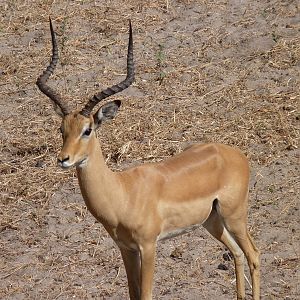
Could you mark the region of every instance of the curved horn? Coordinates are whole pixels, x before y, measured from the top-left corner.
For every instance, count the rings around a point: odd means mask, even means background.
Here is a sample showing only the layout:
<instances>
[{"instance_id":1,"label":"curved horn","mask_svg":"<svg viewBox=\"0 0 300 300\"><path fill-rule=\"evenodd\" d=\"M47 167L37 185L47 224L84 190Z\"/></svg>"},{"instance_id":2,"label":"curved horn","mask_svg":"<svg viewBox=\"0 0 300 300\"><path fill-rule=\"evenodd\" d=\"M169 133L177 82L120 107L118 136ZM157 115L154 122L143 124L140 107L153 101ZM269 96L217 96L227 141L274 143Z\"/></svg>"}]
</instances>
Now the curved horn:
<instances>
[{"instance_id":1,"label":"curved horn","mask_svg":"<svg viewBox=\"0 0 300 300\"><path fill-rule=\"evenodd\" d=\"M112 86L96 94L92 97L84 107L80 113L82 115L88 117L95 106L96 105L102 100L106 98L122 91L127 88L133 83L134 79L134 72L133 51L133 46L132 29L131 22L129 19L129 41L128 45L127 62L127 74L126 79L121 82L118 84Z\"/></svg>"},{"instance_id":2,"label":"curved horn","mask_svg":"<svg viewBox=\"0 0 300 300\"><path fill-rule=\"evenodd\" d=\"M45 94L47 96L60 108L63 115L69 114L69 110L66 104L62 99L62 98L59 93L55 92L52 88L47 85L46 83L49 78L53 73L57 64L59 58L58 53L58 49L54 31L53 28L51 19L49 16L50 28L51 35L52 41L52 56L51 61L49 65L43 73L38 78L36 82L37 85L41 92Z\"/></svg>"}]
</instances>

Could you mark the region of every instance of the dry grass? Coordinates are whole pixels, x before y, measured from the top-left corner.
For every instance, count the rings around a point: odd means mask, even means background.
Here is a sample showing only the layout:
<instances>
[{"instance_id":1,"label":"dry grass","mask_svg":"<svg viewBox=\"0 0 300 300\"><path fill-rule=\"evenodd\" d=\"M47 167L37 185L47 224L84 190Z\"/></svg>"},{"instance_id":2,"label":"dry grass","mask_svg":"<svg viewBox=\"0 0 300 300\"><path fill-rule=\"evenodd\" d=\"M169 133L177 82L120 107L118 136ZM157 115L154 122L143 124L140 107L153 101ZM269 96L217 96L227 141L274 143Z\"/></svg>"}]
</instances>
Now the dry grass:
<instances>
[{"instance_id":1,"label":"dry grass","mask_svg":"<svg viewBox=\"0 0 300 300\"><path fill-rule=\"evenodd\" d=\"M99 134L109 165L116 170L138 163L158 161L179 152L189 143L214 141L237 146L247 153L254 170L252 189L260 202L252 205L252 220L257 218L262 220L253 225L257 235L261 233L264 223L274 219L259 206L277 205L280 217L297 208L297 204L294 196L299 188L299 175L296 165L299 160L299 72L300 54L299 23L293 22L298 6L294 1L257 2L254 6L241 7L204 1L125 1L39 1L14 0L1 2L0 25L0 122L2 130L0 134L1 163L0 170L1 191L0 214L0 234L10 230L17 232L30 221L39 226L51 207L50 203L54 193L67 183L70 189L78 191L74 172L63 172L56 168L56 153L60 150L59 118L55 116L48 100L36 90L35 79L47 63L50 53L50 44L47 19L49 15L53 17L61 47L61 63L51 83L68 96L74 107L80 105L98 89L118 81L124 74L127 33L127 19L131 18L134 26L135 54L137 73L135 84L120 96L123 106L116 120L104 126ZM12 259L9 263L1 262L0 278L5 281L14 274L18 274L29 265L15 266ZM0 250L14 245L4 238L0 238ZM275 183L269 182L274 174L265 170L278 171L279 164L283 176L276 174ZM288 260L276 260L276 267L283 267ZM255 184L262 181L261 177L266 181L255 191ZM84 207L80 205L74 209L86 214ZM225 28L218 12L227 19ZM91 241L89 251L95 251L95 243ZM112 287L107 291L107 297L115 292ZM7 287L2 287L2 294L7 295ZM268 247L269 241L263 241L264 247ZM87 297L77 291L78 297ZM279 203L284 195L285 203Z\"/></svg>"}]
</instances>

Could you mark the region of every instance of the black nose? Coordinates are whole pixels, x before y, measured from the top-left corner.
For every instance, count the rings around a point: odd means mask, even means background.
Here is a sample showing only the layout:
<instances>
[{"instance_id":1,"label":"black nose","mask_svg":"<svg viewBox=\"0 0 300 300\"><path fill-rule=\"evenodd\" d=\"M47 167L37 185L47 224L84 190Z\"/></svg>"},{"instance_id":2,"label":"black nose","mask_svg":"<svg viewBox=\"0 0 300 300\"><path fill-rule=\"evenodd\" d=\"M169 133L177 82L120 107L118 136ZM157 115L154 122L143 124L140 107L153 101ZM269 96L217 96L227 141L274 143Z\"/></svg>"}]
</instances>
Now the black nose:
<instances>
[{"instance_id":1,"label":"black nose","mask_svg":"<svg viewBox=\"0 0 300 300\"><path fill-rule=\"evenodd\" d=\"M67 157L62 159L58 158L57 161L62 164L63 163L69 160L69 156L67 156Z\"/></svg>"}]
</instances>

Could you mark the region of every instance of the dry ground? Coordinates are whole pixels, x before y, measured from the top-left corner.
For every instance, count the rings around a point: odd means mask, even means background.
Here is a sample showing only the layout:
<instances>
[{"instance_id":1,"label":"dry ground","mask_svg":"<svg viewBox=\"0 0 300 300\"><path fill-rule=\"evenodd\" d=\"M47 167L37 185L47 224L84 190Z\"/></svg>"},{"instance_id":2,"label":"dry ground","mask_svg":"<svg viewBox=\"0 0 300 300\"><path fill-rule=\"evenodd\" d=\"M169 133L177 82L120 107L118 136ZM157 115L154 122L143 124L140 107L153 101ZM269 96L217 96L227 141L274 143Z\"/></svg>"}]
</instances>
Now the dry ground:
<instances>
[{"instance_id":1,"label":"dry ground","mask_svg":"<svg viewBox=\"0 0 300 300\"><path fill-rule=\"evenodd\" d=\"M0 251L0 299L127 299L127 288L125 274L119 252L102 228L87 211L79 192L74 171L63 172L56 167L56 154L62 145L58 129L60 120L54 113L49 100L36 89L35 80L48 62L50 53L50 40L47 16L52 15L58 35L61 53L61 63L51 83L67 95L74 106L78 106L97 90L117 82L124 75L128 20L132 20L134 28L136 75L135 85L118 96L124 103L115 121L104 126L98 134L109 164L114 170L138 163L160 160L179 152L189 143L215 141L237 146L249 157L252 169L250 190L249 227L262 252L262 299L299 299L299 164L300 11L297 1L257 0L223 1L163 0L157 1L21 0L2 0L0 4L0 140L1 154ZM154 294L156 299L235 299L233 262L227 260L226 250L209 237L204 230L200 229L191 234L161 243L158 247Z\"/></svg>"}]
</instances>

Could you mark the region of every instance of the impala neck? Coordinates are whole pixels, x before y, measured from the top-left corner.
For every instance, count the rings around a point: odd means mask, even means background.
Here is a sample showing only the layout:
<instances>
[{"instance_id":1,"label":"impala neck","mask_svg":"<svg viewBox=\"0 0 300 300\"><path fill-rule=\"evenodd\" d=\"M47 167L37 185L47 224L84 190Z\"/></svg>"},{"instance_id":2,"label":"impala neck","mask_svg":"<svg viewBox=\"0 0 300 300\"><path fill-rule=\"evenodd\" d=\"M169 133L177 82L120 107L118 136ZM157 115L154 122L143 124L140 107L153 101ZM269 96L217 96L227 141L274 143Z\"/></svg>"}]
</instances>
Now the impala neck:
<instances>
[{"instance_id":1,"label":"impala neck","mask_svg":"<svg viewBox=\"0 0 300 300\"><path fill-rule=\"evenodd\" d=\"M119 214L123 212L122 202L123 195L122 186L119 176L108 168L105 162L100 145L95 135L91 140L89 158L86 165L76 168L80 187L83 197L88 208L95 217L104 225L113 226L117 226L119 219Z\"/></svg>"}]
</instances>

